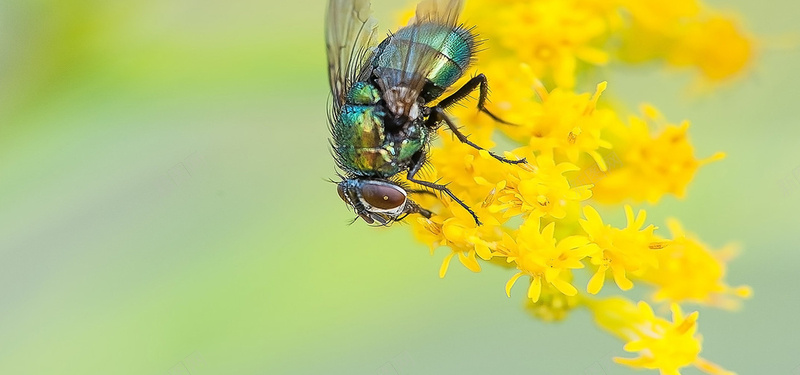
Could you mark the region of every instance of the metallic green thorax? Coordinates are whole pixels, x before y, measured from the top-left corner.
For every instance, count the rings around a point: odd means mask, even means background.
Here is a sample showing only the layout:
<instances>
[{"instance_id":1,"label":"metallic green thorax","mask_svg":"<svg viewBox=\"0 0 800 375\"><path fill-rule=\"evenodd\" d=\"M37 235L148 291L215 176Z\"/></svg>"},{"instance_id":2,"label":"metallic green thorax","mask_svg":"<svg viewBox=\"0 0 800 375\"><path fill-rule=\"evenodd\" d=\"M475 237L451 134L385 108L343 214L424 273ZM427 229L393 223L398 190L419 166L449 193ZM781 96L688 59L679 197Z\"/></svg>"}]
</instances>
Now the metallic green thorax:
<instances>
[{"instance_id":1,"label":"metallic green thorax","mask_svg":"<svg viewBox=\"0 0 800 375\"><path fill-rule=\"evenodd\" d=\"M371 76L367 81L354 83L350 88L333 127L333 138L334 154L340 167L353 176L387 178L412 167L415 155L418 159L429 140L430 129L424 124L423 116L419 113L400 122L390 114L379 87L376 83L381 77ZM402 28L382 42L376 49L367 65L377 73L403 76L406 70L411 76L419 71L420 65L409 64L409 61L418 63L425 61L425 84L420 94L420 102L424 104L438 97L461 77L468 66L475 52L475 37L468 29L443 27L437 24L423 24L412 27Z\"/></svg>"},{"instance_id":2,"label":"metallic green thorax","mask_svg":"<svg viewBox=\"0 0 800 375\"><path fill-rule=\"evenodd\" d=\"M386 114L381 106L376 105L380 99L378 88L370 84L359 82L354 85L348 94L348 103L342 107L342 111L335 125L333 134L335 149L340 166L352 174L362 176L390 176L400 172L408 166L413 155L422 149L427 142L428 132L426 128L421 125L409 127L403 137L394 137L386 133L384 125L384 118Z\"/></svg>"}]
</instances>

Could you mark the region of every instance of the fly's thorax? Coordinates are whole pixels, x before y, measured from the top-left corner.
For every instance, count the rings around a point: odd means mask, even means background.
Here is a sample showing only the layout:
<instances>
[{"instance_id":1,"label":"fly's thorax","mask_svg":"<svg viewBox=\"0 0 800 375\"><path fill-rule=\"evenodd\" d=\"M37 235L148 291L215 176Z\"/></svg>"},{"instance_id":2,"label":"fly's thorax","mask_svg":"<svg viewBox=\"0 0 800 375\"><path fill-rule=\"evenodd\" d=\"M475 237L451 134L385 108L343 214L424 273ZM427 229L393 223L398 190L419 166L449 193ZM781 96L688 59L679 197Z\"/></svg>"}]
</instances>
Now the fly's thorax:
<instances>
[{"instance_id":1,"label":"fly's thorax","mask_svg":"<svg viewBox=\"0 0 800 375\"><path fill-rule=\"evenodd\" d=\"M334 137L335 153L340 166L347 171L361 175L381 175L398 173L391 150L387 148L384 119L384 109L375 105L354 105L348 104L343 106L334 129Z\"/></svg>"},{"instance_id":2,"label":"fly's thorax","mask_svg":"<svg viewBox=\"0 0 800 375\"><path fill-rule=\"evenodd\" d=\"M381 147L384 143L385 139L384 124L384 113L380 107L371 105L344 105L336 125L336 128L334 132L335 144L351 146L355 148L366 148Z\"/></svg>"},{"instance_id":3,"label":"fly's thorax","mask_svg":"<svg viewBox=\"0 0 800 375\"><path fill-rule=\"evenodd\" d=\"M333 129L333 142L336 159L340 167L351 175L374 178L387 178L411 167L416 154L422 151L428 142L429 131L424 125L423 104L420 100L414 102L409 112L414 117L398 116L394 115L391 106L393 95L404 95L403 88L383 92L369 82L356 82L348 92L346 104L342 106Z\"/></svg>"},{"instance_id":4,"label":"fly's thorax","mask_svg":"<svg viewBox=\"0 0 800 375\"><path fill-rule=\"evenodd\" d=\"M367 82L355 82L347 93L346 103L361 105L375 105L381 98L380 92L377 87Z\"/></svg>"}]
</instances>

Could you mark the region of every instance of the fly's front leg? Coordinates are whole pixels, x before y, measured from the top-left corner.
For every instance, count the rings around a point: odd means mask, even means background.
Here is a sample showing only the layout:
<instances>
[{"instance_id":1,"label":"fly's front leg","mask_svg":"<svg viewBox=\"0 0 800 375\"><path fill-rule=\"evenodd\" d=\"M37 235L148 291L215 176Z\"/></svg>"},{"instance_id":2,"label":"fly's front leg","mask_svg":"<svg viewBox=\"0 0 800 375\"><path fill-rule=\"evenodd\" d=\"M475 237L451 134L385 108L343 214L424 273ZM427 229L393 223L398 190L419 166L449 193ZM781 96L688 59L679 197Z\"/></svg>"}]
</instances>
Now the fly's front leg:
<instances>
[{"instance_id":1,"label":"fly's front leg","mask_svg":"<svg viewBox=\"0 0 800 375\"><path fill-rule=\"evenodd\" d=\"M485 150L484 148L468 140L468 137L463 134L446 114L441 106L436 106L431 108L430 107L431 113L428 119L430 125L434 125L440 121L444 121L448 127L456 136L460 141L478 150ZM510 164L522 164L527 163L526 159L524 158L517 160L511 160L489 151L489 154L494 158L502 162Z\"/></svg>"},{"instance_id":2,"label":"fly's front leg","mask_svg":"<svg viewBox=\"0 0 800 375\"><path fill-rule=\"evenodd\" d=\"M432 182L416 179L415 176L421 169L425 161L422 153L417 153L414 158L414 164L408 173L406 178L410 181L422 186L439 191L447 195L469 212L478 226L482 225L477 215L469 206L456 196L450 190L446 185L438 184Z\"/></svg>"},{"instance_id":3,"label":"fly's front leg","mask_svg":"<svg viewBox=\"0 0 800 375\"><path fill-rule=\"evenodd\" d=\"M497 122L509 125L515 125L504 120L498 117L484 107L488 96L488 81L484 74L481 73L471 79L454 93L439 102L438 106L445 109L460 101L466 97L477 88L479 88L478 109L488 115Z\"/></svg>"},{"instance_id":4,"label":"fly's front leg","mask_svg":"<svg viewBox=\"0 0 800 375\"><path fill-rule=\"evenodd\" d=\"M420 206L415 202L409 199L406 204L407 206L404 215L395 220L399 221L403 219L412 213L417 213L428 219L432 217L432 212Z\"/></svg>"}]
</instances>

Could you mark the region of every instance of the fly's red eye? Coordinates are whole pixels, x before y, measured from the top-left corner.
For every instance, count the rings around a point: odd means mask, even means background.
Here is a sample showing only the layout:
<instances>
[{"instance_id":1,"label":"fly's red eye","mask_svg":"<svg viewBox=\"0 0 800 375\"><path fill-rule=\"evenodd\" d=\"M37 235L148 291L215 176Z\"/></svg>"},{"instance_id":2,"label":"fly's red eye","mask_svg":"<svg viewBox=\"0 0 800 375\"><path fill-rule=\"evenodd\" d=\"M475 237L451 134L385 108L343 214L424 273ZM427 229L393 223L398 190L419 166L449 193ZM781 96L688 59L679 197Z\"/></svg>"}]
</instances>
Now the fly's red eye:
<instances>
[{"instance_id":1,"label":"fly's red eye","mask_svg":"<svg viewBox=\"0 0 800 375\"><path fill-rule=\"evenodd\" d=\"M384 183L380 183L366 182L361 188L361 195L364 201L375 208L382 209L394 209L402 206L406 200L406 194L400 187Z\"/></svg>"}]
</instances>

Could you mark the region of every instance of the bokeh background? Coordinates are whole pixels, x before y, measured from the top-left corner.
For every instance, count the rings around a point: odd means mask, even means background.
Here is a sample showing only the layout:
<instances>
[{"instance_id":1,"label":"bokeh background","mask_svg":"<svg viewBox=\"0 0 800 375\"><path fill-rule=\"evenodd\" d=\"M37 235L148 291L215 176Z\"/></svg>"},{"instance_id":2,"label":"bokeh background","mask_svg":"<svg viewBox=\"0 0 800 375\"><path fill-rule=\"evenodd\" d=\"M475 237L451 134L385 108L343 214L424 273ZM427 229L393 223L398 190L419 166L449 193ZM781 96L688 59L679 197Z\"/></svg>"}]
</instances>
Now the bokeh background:
<instances>
[{"instance_id":1,"label":"bokeh background","mask_svg":"<svg viewBox=\"0 0 800 375\"><path fill-rule=\"evenodd\" d=\"M326 180L336 176L327 146L326 107L328 93L323 40L324 1L141 0L133 2L66 0L5 0L0 3L0 374L382 374L475 374L498 373L611 375L634 373L611 363L610 357L624 354L621 342L597 329L586 311L576 311L564 323L543 324L525 313L522 294L507 298L502 291L509 272L489 266L477 275L454 263L444 280L436 274L446 250L432 255L403 228L375 229L360 223L347 225L352 216ZM705 339L705 357L741 374L800 374L800 295L796 273L800 258L800 123L796 103L800 88L797 17L800 9L795 1L714 1L713 6L738 12L747 27L765 40L751 76L712 94L695 95L689 89L695 77L687 71L663 71L654 66L607 70L610 94L633 107L643 99L656 104L670 120L692 119L692 135L699 157L726 150L729 158L701 169L685 200L667 199L656 207L644 206L657 226L673 215L715 248L735 240L744 250L728 271L731 285L750 284L756 293L738 313L702 308L699 323ZM383 28L392 28L401 5L373 2ZM606 211L617 225L622 223L621 208Z\"/></svg>"}]
</instances>

